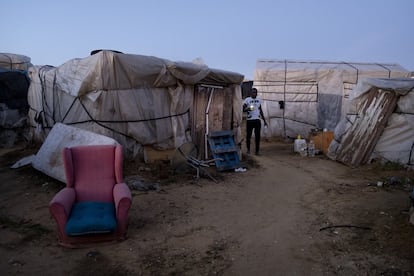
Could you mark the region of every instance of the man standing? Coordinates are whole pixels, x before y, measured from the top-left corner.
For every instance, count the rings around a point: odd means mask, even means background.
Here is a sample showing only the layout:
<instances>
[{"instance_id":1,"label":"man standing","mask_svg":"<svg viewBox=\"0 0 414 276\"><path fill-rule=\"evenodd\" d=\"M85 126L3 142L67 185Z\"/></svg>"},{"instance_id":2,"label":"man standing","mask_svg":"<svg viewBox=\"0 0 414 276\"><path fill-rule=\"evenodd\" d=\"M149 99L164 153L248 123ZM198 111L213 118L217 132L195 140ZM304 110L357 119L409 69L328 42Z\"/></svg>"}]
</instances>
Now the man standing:
<instances>
[{"instance_id":1,"label":"man standing","mask_svg":"<svg viewBox=\"0 0 414 276\"><path fill-rule=\"evenodd\" d=\"M245 99L243 105L243 112L247 112L246 131L246 139L247 153L250 154L250 142L253 130L254 128L255 138L255 149L256 155L259 155L260 146L261 124L261 119L263 119L265 127L267 127L267 123L264 117L263 112L261 106L262 100L257 97L257 88L252 88L251 92L251 96Z\"/></svg>"}]
</instances>

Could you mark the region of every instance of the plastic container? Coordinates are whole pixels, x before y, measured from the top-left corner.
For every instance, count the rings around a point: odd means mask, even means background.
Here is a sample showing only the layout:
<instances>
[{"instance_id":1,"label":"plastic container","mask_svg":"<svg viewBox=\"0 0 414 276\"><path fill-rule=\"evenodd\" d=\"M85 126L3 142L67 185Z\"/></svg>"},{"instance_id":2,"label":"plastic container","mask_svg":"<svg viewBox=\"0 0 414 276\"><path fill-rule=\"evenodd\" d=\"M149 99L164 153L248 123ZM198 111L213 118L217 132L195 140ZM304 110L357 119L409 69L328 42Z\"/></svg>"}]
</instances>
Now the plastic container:
<instances>
[{"instance_id":1,"label":"plastic container","mask_svg":"<svg viewBox=\"0 0 414 276\"><path fill-rule=\"evenodd\" d=\"M305 142L300 144L299 147L299 152L302 157L306 157L308 155L307 146L306 140Z\"/></svg>"},{"instance_id":2,"label":"plastic container","mask_svg":"<svg viewBox=\"0 0 414 276\"><path fill-rule=\"evenodd\" d=\"M300 152L300 149L303 144L306 146L306 141L305 139L301 139L299 135L299 138L294 140L294 152Z\"/></svg>"},{"instance_id":3,"label":"plastic container","mask_svg":"<svg viewBox=\"0 0 414 276\"><path fill-rule=\"evenodd\" d=\"M315 145L313 140L310 140L310 141L307 147L308 152L308 156L310 157L314 157L315 155Z\"/></svg>"}]
</instances>

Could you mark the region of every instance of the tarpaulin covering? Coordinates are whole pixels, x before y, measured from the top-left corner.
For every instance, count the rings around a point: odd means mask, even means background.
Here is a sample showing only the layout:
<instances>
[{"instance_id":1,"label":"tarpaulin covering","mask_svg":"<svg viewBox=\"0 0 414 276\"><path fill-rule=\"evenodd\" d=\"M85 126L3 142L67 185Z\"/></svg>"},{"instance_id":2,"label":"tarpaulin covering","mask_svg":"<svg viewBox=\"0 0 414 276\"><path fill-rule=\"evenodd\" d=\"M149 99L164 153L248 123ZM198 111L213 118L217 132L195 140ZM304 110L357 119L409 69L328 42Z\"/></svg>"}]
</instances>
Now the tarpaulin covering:
<instances>
[{"instance_id":1,"label":"tarpaulin covering","mask_svg":"<svg viewBox=\"0 0 414 276\"><path fill-rule=\"evenodd\" d=\"M334 160L348 161L340 158L347 149L350 158L358 154L361 149L352 144L346 144L344 137L351 135L362 140L366 137L368 141L372 140L377 142L373 145L372 151L367 152L366 161L379 160L382 162L396 162L414 168L414 78L395 78L391 79L375 78L367 78L360 80L356 88L352 91L348 109L345 117L340 122L335 129L334 138L330 145L328 153L328 157ZM372 125L361 125L357 132L350 133L355 125L365 117L372 116L379 110L378 117L375 121L382 120L387 110L381 111L382 105L377 105L375 110L369 110L363 114L363 109L368 97L373 95L378 99L380 94L393 93L397 97L397 101L393 106L392 113L387 119L382 131L375 134L375 136L366 136L366 131ZM365 136L358 138L357 135Z\"/></svg>"},{"instance_id":2,"label":"tarpaulin covering","mask_svg":"<svg viewBox=\"0 0 414 276\"><path fill-rule=\"evenodd\" d=\"M32 65L29 57L22 55L7 53L0 53L0 146L5 147L13 146L20 137L24 133L27 122L27 116L28 106L27 95L30 82L27 73L27 69Z\"/></svg>"},{"instance_id":3,"label":"tarpaulin covering","mask_svg":"<svg viewBox=\"0 0 414 276\"><path fill-rule=\"evenodd\" d=\"M350 93L360 79L365 77L378 78L408 77L411 73L397 64L364 63L346 62L306 61L282 60L268 60L262 59L257 61L254 77L254 85L258 90L258 94L264 101L263 108L269 127L272 136L287 137L295 137L299 135L306 138L313 128L333 130L345 114Z\"/></svg>"},{"instance_id":4,"label":"tarpaulin covering","mask_svg":"<svg viewBox=\"0 0 414 276\"><path fill-rule=\"evenodd\" d=\"M6 69L9 70L28 70L28 68L32 66L30 57L24 55L9 53L0 53L0 68Z\"/></svg>"},{"instance_id":5,"label":"tarpaulin covering","mask_svg":"<svg viewBox=\"0 0 414 276\"><path fill-rule=\"evenodd\" d=\"M136 156L142 145L150 145L159 149L172 149L177 147L190 139L187 134L190 126L191 111L194 98L194 84L200 84L219 85L232 88L234 99L240 100L241 90L240 85L243 80L243 75L237 73L208 68L206 65L201 65L185 62L174 62L156 57L118 53L111 51L102 51L85 58L71 60L58 67L44 66L35 66L30 69L29 74L31 81L28 98L30 106L29 117L37 139L43 140L47 134L48 130L57 122L75 126L114 138L128 149L129 154ZM241 110L234 109L234 115L235 121L241 121Z\"/></svg>"}]
</instances>

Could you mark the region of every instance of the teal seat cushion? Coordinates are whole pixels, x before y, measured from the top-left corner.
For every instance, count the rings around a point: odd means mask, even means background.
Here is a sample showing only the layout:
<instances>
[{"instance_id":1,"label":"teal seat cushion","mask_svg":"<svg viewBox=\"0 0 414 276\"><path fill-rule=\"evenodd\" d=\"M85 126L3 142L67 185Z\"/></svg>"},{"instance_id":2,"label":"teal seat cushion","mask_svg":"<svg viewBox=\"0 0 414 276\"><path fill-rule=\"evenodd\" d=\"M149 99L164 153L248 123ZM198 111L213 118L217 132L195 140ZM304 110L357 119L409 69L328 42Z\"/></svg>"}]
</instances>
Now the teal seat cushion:
<instances>
[{"instance_id":1,"label":"teal seat cushion","mask_svg":"<svg viewBox=\"0 0 414 276\"><path fill-rule=\"evenodd\" d=\"M70 236L75 236L91 234L109 233L115 231L117 224L115 214L115 207L113 203L101 202L81 202L74 204L69 218L66 224L65 229L66 234Z\"/></svg>"}]
</instances>

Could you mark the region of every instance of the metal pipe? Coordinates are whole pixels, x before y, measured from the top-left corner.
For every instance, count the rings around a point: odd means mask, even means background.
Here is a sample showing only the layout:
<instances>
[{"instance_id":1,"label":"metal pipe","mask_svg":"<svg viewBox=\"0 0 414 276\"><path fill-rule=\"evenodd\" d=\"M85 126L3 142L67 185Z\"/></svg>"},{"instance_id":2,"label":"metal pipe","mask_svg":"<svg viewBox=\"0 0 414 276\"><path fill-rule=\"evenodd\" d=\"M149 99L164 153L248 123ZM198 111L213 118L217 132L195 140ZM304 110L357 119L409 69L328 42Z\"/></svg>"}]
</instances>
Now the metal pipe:
<instances>
[{"instance_id":1,"label":"metal pipe","mask_svg":"<svg viewBox=\"0 0 414 276\"><path fill-rule=\"evenodd\" d=\"M208 159L208 144L209 126L209 111L213 94L214 92L215 87L209 87L211 90L208 101L205 114L206 114L205 118L206 122L205 137L205 155L205 159Z\"/></svg>"}]
</instances>

